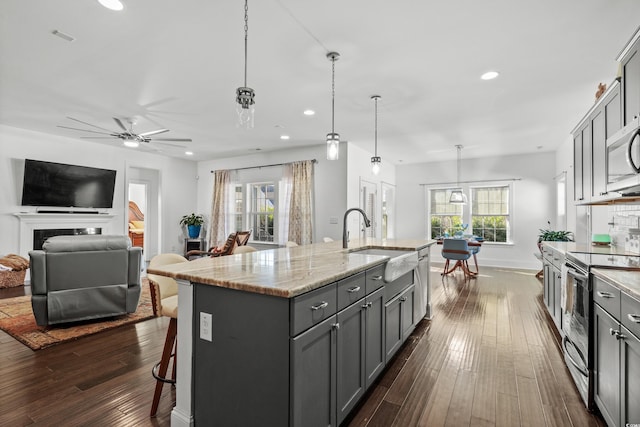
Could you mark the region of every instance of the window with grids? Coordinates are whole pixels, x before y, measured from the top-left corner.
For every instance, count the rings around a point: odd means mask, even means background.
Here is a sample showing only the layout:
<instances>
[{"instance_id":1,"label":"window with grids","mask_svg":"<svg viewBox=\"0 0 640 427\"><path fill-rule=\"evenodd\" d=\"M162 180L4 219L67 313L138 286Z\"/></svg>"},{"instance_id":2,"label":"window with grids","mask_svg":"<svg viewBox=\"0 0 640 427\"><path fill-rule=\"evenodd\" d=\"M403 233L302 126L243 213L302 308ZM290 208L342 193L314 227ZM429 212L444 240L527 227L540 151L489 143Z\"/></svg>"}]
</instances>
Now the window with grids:
<instances>
[{"instance_id":1,"label":"window with grids","mask_svg":"<svg viewBox=\"0 0 640 427\"><path fill-rule=\"evenodd\" d=\"M276 191L276 185L272 182L249 184L248 189L249 198L248 225L253 231L252 236L253 241L268 242L274 242L275 238L274 217L276 214L277 196Z\"/></svg>"},{"instance_id":2,"label":"window with grids","mask_svg":"<svg viewBox=\"0 0 640 427\"><path fill-rule=\"evenodd\" d=\"M493 186L491 187L477 187L471 189L472 199L472 205L471 214L473 234L481 237L488 242L501 242L505 243L511 241L510 230L510 186Z\"/></svg>"},{"instance_id":3,"label":"window with grids","mask_svg":"<svg viewBox=\"0 0 640 427\"><path fill-rule=\"evenodd\" d=\"M453 235L457 229L461 228L462 222L462 209L463 205L448 203L453 189L430 189L430 206L431 238L435 239L446 234Z\"/></svg>"},{"instance_id":4,"label":"window with grids","mask_svg":"<svg viewBox=\"0 0 640 427\"><path fill-rule=\"evenodd\" d=\"M232 195L233 199L231 217L231 225L233 231L240 231L245 230L244 223L244 194L242 185L234 185L232 190L234 190Z\"/></svg>"}]
</instances>

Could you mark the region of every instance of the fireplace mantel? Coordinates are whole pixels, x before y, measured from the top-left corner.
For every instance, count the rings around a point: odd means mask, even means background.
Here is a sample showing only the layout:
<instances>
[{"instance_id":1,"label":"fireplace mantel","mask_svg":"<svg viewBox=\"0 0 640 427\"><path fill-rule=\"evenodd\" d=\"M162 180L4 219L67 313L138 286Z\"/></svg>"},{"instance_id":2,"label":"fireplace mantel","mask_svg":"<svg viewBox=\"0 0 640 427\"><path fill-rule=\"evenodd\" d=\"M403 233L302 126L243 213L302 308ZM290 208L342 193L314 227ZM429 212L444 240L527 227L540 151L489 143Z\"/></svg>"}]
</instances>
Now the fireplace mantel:
<instances>
[{"instance_id":1,"label":"fireplace mantel","mask_svg":"<svg viewBox=\"0 0 640 427\"><path fill-rule=\"evenodd\" d=\"M93 214L76 212L72 213L22 213L13 213L19 220L19 250L21 255L26 256L29 251L33 249L33 230L38 229L75 228L102 228L102 234L113 234L115 229L113 223L114 214L106 213Z\"/></svg>"}]
</instances>

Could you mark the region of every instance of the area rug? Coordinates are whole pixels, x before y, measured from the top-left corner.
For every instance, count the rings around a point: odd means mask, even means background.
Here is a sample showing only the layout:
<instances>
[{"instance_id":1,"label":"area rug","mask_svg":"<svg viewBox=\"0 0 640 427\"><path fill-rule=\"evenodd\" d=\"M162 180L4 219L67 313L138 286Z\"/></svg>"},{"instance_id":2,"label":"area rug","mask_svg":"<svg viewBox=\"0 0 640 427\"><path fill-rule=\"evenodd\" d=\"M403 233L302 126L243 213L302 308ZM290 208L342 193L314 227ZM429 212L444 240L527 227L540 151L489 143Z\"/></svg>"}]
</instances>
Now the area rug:
<instances>
[{"instance_id":1,"label":"area rug","mask_svg":"<svg viewBox=\"0 0 640 427\"><path fill-rule=\"evenodd\" d=\"M22 296L0 300L0 329L4 331L33 350L38 350L118 327L135 323L153 317L153 312L148 281L143 279L139 306L135 313L98 320L42 327L36 324L31 307L31 296Z\"/></svg>"}]
</instances>

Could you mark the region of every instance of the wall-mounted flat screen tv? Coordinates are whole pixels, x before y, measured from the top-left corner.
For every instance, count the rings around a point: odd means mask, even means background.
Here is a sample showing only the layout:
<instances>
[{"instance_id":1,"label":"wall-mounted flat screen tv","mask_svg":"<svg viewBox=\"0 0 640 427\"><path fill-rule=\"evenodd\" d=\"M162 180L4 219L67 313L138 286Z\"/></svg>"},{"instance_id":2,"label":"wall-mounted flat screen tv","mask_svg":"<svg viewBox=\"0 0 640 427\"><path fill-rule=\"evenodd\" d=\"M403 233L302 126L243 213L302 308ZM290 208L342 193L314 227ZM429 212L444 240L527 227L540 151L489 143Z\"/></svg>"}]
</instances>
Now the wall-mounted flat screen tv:
<instances>
[{"instance_id":1,"label":"wall-mounted flat screen tv","mask_svg":"<svg viewBox=\"0 0 640 427\"><path fill-rule=\"evenodd\" d=\"M115 170L104 169L26 159L25 163L22 196L22 206L95 208L112 208L116 174Z\"/></svg>"}]
</instances>

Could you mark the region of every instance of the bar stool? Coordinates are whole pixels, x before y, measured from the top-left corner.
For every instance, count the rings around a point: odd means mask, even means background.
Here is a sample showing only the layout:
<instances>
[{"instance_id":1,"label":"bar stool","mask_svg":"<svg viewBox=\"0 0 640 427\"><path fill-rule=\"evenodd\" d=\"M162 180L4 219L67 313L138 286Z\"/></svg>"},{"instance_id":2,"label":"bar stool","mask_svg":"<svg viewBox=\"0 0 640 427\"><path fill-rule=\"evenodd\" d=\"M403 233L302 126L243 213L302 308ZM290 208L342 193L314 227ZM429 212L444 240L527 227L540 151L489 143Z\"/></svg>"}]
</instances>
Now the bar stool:
<instances>
[{"instance_id":1,"label":"bar stool","mask_svg":"<svg viewBox=\"0 0 640 427\"><path fill-rule=\"evenodd\" d=\"M176 344L177 330L178 295L178 286L176 281L170 277L148 274L147 277L149 281L154 315L157 316L165 316L170 318L161 360L152 369L152 374L156 381L150 416L155 416L157 411L164 383L175 384L176 376L176 360L174 349ZM177 254L170 253L156 255L150 262L149 267L157 267L177 263L188 262L187 259ZM170 361L173 356L172 376L170 379L166 377Z\"/></svg>"}]
</instances>

